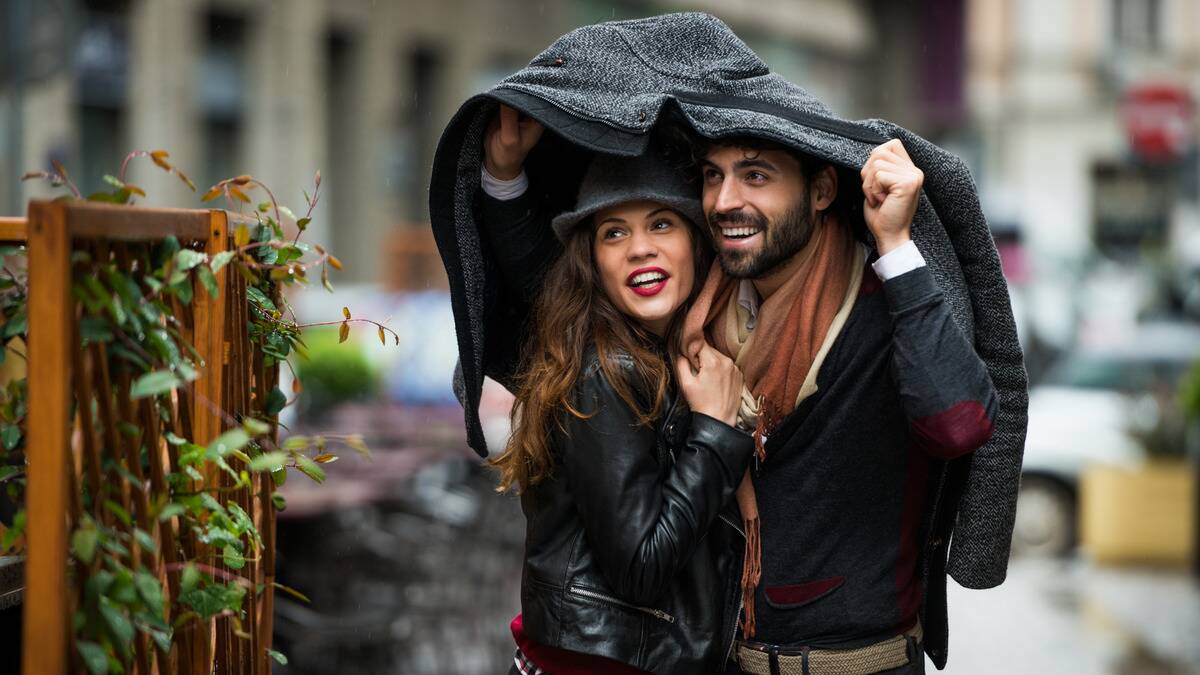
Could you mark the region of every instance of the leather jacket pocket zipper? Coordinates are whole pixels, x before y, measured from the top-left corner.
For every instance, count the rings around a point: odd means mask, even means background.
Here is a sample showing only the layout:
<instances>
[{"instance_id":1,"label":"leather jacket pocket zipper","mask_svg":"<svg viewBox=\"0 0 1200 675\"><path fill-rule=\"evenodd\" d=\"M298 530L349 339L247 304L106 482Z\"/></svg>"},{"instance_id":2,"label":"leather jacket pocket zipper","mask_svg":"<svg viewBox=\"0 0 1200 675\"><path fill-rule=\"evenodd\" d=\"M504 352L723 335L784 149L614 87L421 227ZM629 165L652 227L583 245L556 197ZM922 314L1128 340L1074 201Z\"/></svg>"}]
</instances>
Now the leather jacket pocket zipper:
<instances>
[{"instance_id":1,"label":"leather jacket pocket zipper","mask_svg":"<svg viewBox=\"0 0 1200 675\"><path fill-rule=\"evenodd\" d=\"M568 593L575 595L605 602L625 608L642 612L669 623L674 623L675 619L671 614L658 609L634 605L613 597L588 589L573 585L569 585L567 589Z\"/></svg>"}]
</instances>

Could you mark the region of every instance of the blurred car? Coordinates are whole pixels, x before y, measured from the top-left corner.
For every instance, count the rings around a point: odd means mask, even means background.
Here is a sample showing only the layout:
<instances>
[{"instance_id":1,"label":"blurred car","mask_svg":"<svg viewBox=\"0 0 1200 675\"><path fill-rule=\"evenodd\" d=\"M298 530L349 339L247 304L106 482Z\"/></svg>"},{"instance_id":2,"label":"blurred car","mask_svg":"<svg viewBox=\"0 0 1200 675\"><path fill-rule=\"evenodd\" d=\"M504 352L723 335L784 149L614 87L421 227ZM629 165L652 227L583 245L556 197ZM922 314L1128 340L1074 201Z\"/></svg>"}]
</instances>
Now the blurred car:
<instances>
[{"instance_id":1,"label":"blurred car","mask_svg":"<svg viewBox=\"0 0 1200 675\"><path fill-rule=\"evenodd\" d=\"M1163 412L1161 401L1173 402L1181 378L1200 356L1200 327L1189 323L1164 322L1143 324L1105 344L1082 347L1064 356L1030 392L1029 423L1013 538L1013 553L1048 556L1063 555L1073 550L1077 537L1076 501L1079 478L1086 464L1096 463L1135 465L1146 455L1135 433L1155 428Z\"/></svg>"}]
</instances>

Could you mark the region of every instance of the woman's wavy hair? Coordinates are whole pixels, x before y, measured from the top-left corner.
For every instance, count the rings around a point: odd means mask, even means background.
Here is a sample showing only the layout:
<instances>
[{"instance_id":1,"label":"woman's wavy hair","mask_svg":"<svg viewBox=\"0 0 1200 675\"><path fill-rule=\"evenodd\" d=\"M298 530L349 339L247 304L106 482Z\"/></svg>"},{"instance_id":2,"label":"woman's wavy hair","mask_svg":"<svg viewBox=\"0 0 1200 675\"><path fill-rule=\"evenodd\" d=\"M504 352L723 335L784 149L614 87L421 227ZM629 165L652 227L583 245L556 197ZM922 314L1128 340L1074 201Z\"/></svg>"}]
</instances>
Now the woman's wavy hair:
<instances>
[{"instance_id":1,"label":"woman's wavy hair","mask_svg":"<svg viewBox=\"0 0 1200 675\"><path fill-rule=\"evenodd\" d=\"M498 491L525 490L549 476L554 464L552 441L555 430L565 434L565 414L586 418L590 414L575 407L574 390L581 372L583 356L589 345L595 345L603 373L623 401L634 411L640 424L651 424L660 416L679 343L684 316L703 285L712 257L710 241L699 225L680 215L690 234L695 268L694 285L685 303L676 312L666 332L667 360L655 346L655 339L650 332L615 307L603 289L593 250L595 228L590 221L576 227L565 244L564 251L548 270L532 311L532 339L527 343L517 381L516 401L511 414L512 432L504 453L489 462L500 471ZM633 376L626 376L614 358L621 353L633 359ZM636 392L653 392L649 400Z\"/></svg>"}]
</instances>

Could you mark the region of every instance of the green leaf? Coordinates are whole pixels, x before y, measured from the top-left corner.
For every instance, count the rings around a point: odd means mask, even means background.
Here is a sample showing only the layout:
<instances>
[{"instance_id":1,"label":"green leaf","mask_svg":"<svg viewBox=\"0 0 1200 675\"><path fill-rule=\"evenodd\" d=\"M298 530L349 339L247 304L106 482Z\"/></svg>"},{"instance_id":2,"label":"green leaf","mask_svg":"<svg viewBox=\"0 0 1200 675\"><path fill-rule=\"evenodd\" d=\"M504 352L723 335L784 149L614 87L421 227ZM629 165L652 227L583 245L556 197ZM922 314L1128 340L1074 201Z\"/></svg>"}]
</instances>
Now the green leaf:
<instances>
[{"instance_id":1,"label":"green leaf","mask_svg":"<svg viewBox=\"0 0 1200 675\"><path fill-rule=\"evenodd\" d=\"M274 492L271 497L275 510L281 512L286 509L286 498L280 493Z\"/></svg>"},{"instance_id":2,"label":"green leaf","mask_svg":"<svg viewBox=\"0 0 1200 675\"><path fill-rule=\"evenodd\" d=\"M232 546L227 544L223 550L223 560L226 566L231 569L238 570L242 569L246 563L245 558L241 551Z\"/></svg>"},{"instance_id":3,"label":"green leaf","mask_svg":"<svg viewBox=\"0 0 1200 675\"><path fill-rule=\"evenodd\" d=\"M193 608L203 619L207 619L228 609L236 611L240 609L245 589L236 585L229 585L214 584L201 588L195 588L180 595L179 601Z\"/></svg>"},{"instance_id":4,"label":"green leaf","mask_svg":"<svg viewBox=\"0 0 1200 675\"><path fill-rule=\"evenodd\" d=\"M94 675L106 675L109 671L109 665L107 653L103 647L96 643L83 640L76 640L76 647L88 671Z\"/></svg>"},{"instance_id":5,"label":"green leaf","mask_svg":"<svg viewBox=\"0 0 1200 675\"><path fill-rule=\"evenodd\" d=\"M163 590L159 579L144 570L139 570L134 576L133 583L139 595L147 606L157 610L161 610L163 603Z\"/></svg>"},{"instance_id":6,"label":"green leaf","mask_svg":"<svg viewBox=\"0 0 1200 675\"><path fill-rule=\"evenodd\" d=\"M277 416L287 403L286 395L277 387L272 389L265 401L264 406L263 414L269 417Z\"/></svg>"},{"instance_id":7,"label":"green leaf","mask_svg":"<svg viewBox=\"0 0 1200 675\"><path fill-rule=\"evenodd\" d=\"M312 221L310 217L301 218L296 221L297 228L302 232L306 230L307 225Z\"/></svg>"},{"instance_id":8,"label":"green leaf","mask_svg":"<svg viewBox=\"0 0 1200 675\"><path fill-rule=\"evenodd\" d=\"M242 427L252 436L259 436L264 435L270 432L271 428L269 424L255 418L247 417L242 420Z\"/></svg>"},{"instance_id":9,"label":"green leaf","mask_svg":"<svg viewBox=\"0 0 1200 675\"><path fill-rule=\"evenodd\" d=\"M207 255L203 252L185 248L178 251L175 255L175 270L185 272L199 265L207 260Z\"/></svg>"},{"instance_id":10,"label":"green leaf","mask_svg":"<svg viewBox=\"0 0 1200 675\"><path fill-rule=\"evenodd\" d=\"M0 465L0 482L7 480L13 476L20 474L22 472L22 468L18 466L8 465Z\"/></svg>"},{"instance_id":11,"label":"green leaf","mask_svg":"<svg viewBox=\"0 0 1200 675\"><path fill-rule=\"evenodd\" d=\"M124 524L127 526L131 525L132 520L130 514L119 504L112 500L107 500L103 503L107 510L111 512L115 516Z\"/></svg>"},{"instance_id":12,"label":"green leaf","mask_svg":"<svg viewBox=\"0 0 1200 675\"><path fill-rule=\"evenodd\" d=\"M267 648L266 651L269 656L281 665L287 665L288 661L285 655L275 650Z\"/></svg>"},{"instance_id":13,"label":"green leaf","mask_svg":"<svg viewBox=\"0 0 1200 675\"><path fill-rule=\"evenodd\" d=\"M211 260L209 266L211 270L214 274L220 271L225 265L229 263L235 255L237 251L224 251L214 255Z\"/></svg>"},{"instance_id":14,"label":"green leaf","mask_svg":"<svg viewBox=\"0 0 1200 675\"><path fill-rule=\"evenodd\" d=\"M157 545L148 533L140 529L135 529L134 536L135 539L143 549L152 553L157 553Z\"/></svg>"},{"instance_id":15,"label":"green leaf","mask_svg":"<svg viewBox=\"0 0 1200 675\"><path fill-rule=\"evenodd\" d=\"M269 312L273 312L278 311L275 305L261 290L254 286L248 286L246 290L247 297L261 308Z\"/></svg>"},{"instance_id":16,"label":"green leaf","mask_svg":"<svg viewBox=\"0 0 1200 675\"><path fill-rule=\"evenodd\" d=\"M255 472L268 471L274 471L283 465L287 458L287 454L283 452L268 452L253 458L249 464L248 469Z\"/></svg>"},{"instance_id":17,"label":"green leaf","mask_svg":"<svg viewBox=\"0 0 1200 675\"><path fill-rule=\"evenodd\" d=\"M278 590L282 591L306 603L311 604L311 600L307 596L295 589L278 582L272 582L272 586Z\"/></svg>"},{"instance_id":18,"label":"green leaf","mask_svg":"<svg viewBox=\"0 0 1200 675\"><path fill-rule=\"evenodd\" d=\"M303 455L296 455L297 468L312 480L318 483L322 483L326 478L326 473L316 462Z\"/></svg>"},{"instance_id":19,"label":"green leaf","mask_svg":"<svg viewBox=\"0 0 1200 675\"><path fill-rule=\"evenodd\" d=\"M72 551L76 558L85 564L89 564L93 561L98 541L98 531L93 527L84 527L77 530L73 533L71 543Z\"/></svg>"},{"instance_id":20,"label":"green leaf","mask_svg":"<svg viewBox=\"0 0 1200 675\"><path fill-rule=\"evenodd\" d=\"M177 445L175 446L186 444L187 440L180 437L172 432L167 432L164 437L170 445Z\"/></svg>"},{"instance_id":21,"label":"green leaf","mask_svg":"<svg viewBox=\"0 0 1200 675\"><path fill-rule=\"evenodd\" d=\"M109 322L102 318L93 316L85 316L80 319L79 324L80 336L85 343L103 343L112 341L114 336Z\"/></svg>"},{"instance_id":22,"label":"green leaf","mask_svg":"<svg viewBox=\"0 0 1200 675\"><path fill-rule=\"evenodd\" d=\"M24 335L27 331L28 323L26 310L21 309L9 319L4 325L0 335L5 340L20 335Z\"/></svg>"},{"instance_id":23,"label":"green leaf","mask_svg":"<svg viewBox=\"0 0 1200 675\"><path fill-rule=\"evenodd\" d=\"M21 431L19 426L15 424L5 424L0 427L0 442L2 442L4 450L9 451L13 450L19 443L22 436Z\"/></svg>"},{"instance_id":24,"label":"green leaf","mask_svg":"<svg viewBox=\"0 0 1200 675\"><path fill-rule=\"evenodd\" d=\"M155 371L142 376L135 382L130 391L131 398L138 399L169 392L184 383L176 373L169 371Z\"/></svg>"},{"instance_id":25,"label":"green leaf","mask_svg":"<svg viewBox=\"0 0 1200 675\"><path fill-rule=\"evenodd\" d=\"M110 635L116 644L128 644L132 641L134 634L134 629L128 618L121 609L106 597L100 597L99 610Z\"/></svg>"},{"instance_id":26,"label":"green leaf","mask_svg":"<svg viewBox=\"0 0 1200 675\"><path fill-rule=\"evenodd\" d=\"M239 428L225 432L211 443L209 445L207 449L206 456L213 457L223 457L234 450L240 450L250 442L250 437L244 430Z\"/></svg>"},{"instance_id":27,"label":"green leaf","mask_svg":"<svg viewBox=\"0 0 1200 675\"><path fill-rule=\"evenodd\" d=\"M165 521L173 517L185 514L186 512L186 507L177 503L171 503L166 505L158 515L158 521Z\"/></svg>"},{"instance_id":28,"label":"green leaf","mask_svg":"<svg viewBox=\"0 0 1200 675\"><path fill-rule=\"evenodd\" d=\"M201 266L197 268L197 275L202 284L212 298L217 298L219 293L218 283L211 269L206 266Z\"/></svg>"},{"instance_id":29,"label":"green leaf","mask_svg":"<svg viewBox=\"0 0 1200 675\"><path fill-rule=\"evenodd\" d=\"M185 593L195 588L201 579L201 575L197 567L191 563L187 563L184 567L181 574L180 587L181 593Z\"/></svg>"}]
</instances>

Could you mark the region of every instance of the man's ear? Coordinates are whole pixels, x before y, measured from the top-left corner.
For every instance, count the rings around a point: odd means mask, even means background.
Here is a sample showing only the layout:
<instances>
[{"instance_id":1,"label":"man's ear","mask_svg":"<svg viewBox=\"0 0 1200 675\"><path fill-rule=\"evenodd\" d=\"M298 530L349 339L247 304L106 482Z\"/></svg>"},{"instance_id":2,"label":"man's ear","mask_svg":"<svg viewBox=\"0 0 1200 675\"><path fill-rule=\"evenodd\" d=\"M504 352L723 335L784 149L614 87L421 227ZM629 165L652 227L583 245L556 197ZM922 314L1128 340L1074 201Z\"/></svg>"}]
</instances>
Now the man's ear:
<instances>
[{"instance_id":1,"label":"man's ear","mask_svg":"<svg viewBox=\"0 0 1200 675\"><path fill-rule=\"evenodd\" d=\"M835 199L838 191L838 174L832 165L827 164L810 178L810 192L812 208L816 211L823 211L831 206Z\"/></svg>"}]
</instances>

